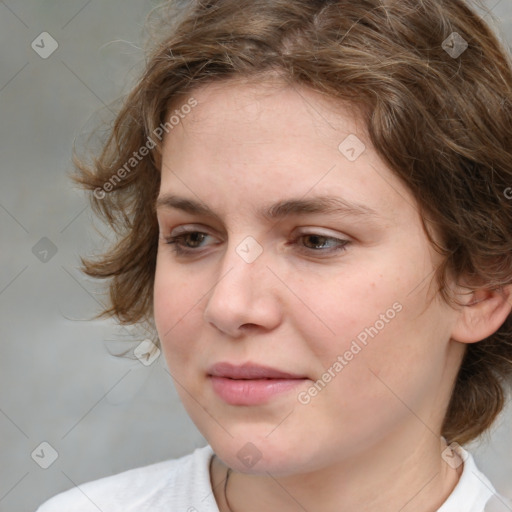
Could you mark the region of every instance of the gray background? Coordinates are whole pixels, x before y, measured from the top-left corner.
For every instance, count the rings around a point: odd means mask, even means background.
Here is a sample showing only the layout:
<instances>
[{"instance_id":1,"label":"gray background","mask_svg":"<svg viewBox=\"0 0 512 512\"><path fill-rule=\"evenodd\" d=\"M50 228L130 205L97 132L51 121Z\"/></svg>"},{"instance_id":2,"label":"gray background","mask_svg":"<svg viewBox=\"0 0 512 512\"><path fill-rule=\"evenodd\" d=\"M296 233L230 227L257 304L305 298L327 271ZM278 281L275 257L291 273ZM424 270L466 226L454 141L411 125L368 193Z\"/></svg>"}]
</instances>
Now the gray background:
<instances>
[{"instance_id":1,"label":"gray background","mask_svg":"<svg viewBox=\"0 0 512 512\"><path fill-rule=\"evenodd\" d=\"M184 455L207 443L186 414L179 401L162 356L147 367L137 360L110 356L124 343L133 349L145 338L144 332L124 328L111 321L86 321L99 310L99 285L78 272L79 256L100 249L104 243L93 229L93 218L84 195L68 181L72 140L90 131L109 103L126 93L142 63L142 31L145 17L158 1L142 0L103 1L95 0L0 0L0 145L1 149L0 230L1 241L0 300L1 357L0 362L0 512L31 512L45 499L76 484L146 464ZM512 414L509 406L488 437L472 447L479 465L501 492L512 498ZM486 16L507 46L512 44L512 0L493 0L486 3L498 19L498 25ZM60 46L52 55L43 60L30 45L44 30L50 33ZM59 456L47 470L35 463L50 462L51 450L39 446L47 441Z\"/></svg>"}]
</instances>

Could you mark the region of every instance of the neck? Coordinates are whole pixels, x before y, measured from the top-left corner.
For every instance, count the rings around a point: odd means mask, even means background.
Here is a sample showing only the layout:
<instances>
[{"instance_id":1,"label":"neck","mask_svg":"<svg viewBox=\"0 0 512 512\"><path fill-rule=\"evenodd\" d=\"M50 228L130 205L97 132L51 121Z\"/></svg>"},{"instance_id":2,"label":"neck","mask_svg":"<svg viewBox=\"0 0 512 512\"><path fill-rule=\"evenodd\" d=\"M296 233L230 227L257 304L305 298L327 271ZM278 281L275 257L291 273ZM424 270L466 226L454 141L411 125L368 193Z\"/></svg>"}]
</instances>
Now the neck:
<instances>
[{"instance_id":1,"label":"neck","mask_svg":"<svg viewBox=\"0 0 512 512\"><path fill-rule=\"evenodd\" d=\"M313 473L296 474L280 477L231 471L226 487L227 466L215 456L211 464L212 485L220 512L259 512L263 510L279 510L283 512L302 512L307 509L322 512L339 512L342 503L344 512L368 512L376 510L383 512L435 512L452 492L462 472L462 466L455 471L440 456L446 444L428 431L422 443L412 446L405 443L392 443L388 440L380 447L374 447L367 453L333 466L327 467Z\"/></svg>"}]
</instances>

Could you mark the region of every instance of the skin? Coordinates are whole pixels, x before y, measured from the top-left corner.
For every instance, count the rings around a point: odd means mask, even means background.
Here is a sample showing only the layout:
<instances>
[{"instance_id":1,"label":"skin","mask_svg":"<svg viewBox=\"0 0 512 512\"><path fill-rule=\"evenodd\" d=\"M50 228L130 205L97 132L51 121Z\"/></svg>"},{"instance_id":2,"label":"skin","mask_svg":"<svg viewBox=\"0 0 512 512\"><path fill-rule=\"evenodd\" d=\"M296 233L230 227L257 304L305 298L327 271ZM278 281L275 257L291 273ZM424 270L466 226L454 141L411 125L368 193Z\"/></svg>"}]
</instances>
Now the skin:
<instances>
[{"instance_id":1,"label":"skin","mask_svg":"<svg viewBox=\"0 0 512 512\"><path fill-rule=\"evenodd\" d=\"M507 295L486 291L463 296L464 288L454 286L469 307L455 309L444 303L429 284L439 260L422 229L415 199L377 155L354 111L305 88L291 88L276 82L254 84L231 82L203 86L193 92L198 104L163 140L160 198L170 193L203 202L218 214L218 219L162 206L157 209L160 234L154 290L155 321L167 364L187 412L217 454L211 466L211 480L220 511L227 511L222 485L227 467L232 467L227 496L232 512L265 510L339 512L341 503L344 511L434 512L447 498L457 483L463 467L452 469L442 458L441 426L466 343L479 341L499 328L511 310ZM206 369L220 360L239 364L251 361L308 377L298 387L255 406L228 405L213 391ZM270 221L255 216L256 209L285 198L307 198L328 193L373 208L379 216L372 218L316 213ZM403 307L308 404L299 403L298 394L309 389L361 333L397 302ZM181 246L196 252L189 256L178 256L166 241L180 226L209 235L202 239L186 237ZM352 163L337 148L349 134L355 134L367 147ZM235 249L248 236L254 237L264 252L248 264ZM262 456L256 464L248 468L236 454L250 441ZM331 252L338 242L311 237L316 234L350 241L343 251Z\"/></svg>"}]
</instances>

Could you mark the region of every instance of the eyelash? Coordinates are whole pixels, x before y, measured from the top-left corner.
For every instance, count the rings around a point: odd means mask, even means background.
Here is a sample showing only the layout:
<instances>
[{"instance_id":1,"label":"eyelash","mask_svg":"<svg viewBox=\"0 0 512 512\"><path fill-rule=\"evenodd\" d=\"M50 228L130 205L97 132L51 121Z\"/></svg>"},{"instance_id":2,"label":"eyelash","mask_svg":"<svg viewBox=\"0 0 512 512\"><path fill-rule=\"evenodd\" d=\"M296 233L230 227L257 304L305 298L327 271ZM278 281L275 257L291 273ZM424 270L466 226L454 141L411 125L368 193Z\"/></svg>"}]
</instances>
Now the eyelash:
<instances>
[{"instance_id":1,"label":"eyelash","mask_svg":"<svg viewBox=\"0 0 512 512\"><path fill-rule=\"evenodd\" d=\"M198 253L198 248L190 249L192 248L183 249L179 242L191 235L198 234L209 236L208 234L198 231L191 231L189 232L184 232L178 235L171 237L165 239L165 244L172 245L171 250L177 256L187 256ZM333 240L340 243L339 247L325 251L306 248L298 249L302 252L323 253L331 254L345 251L350 242L350 241L329 236L312 233L304 233L292 240L291 244L295 245L298 240L305 237L316 237L327 240Z\"/></svg>"}]
</instances>

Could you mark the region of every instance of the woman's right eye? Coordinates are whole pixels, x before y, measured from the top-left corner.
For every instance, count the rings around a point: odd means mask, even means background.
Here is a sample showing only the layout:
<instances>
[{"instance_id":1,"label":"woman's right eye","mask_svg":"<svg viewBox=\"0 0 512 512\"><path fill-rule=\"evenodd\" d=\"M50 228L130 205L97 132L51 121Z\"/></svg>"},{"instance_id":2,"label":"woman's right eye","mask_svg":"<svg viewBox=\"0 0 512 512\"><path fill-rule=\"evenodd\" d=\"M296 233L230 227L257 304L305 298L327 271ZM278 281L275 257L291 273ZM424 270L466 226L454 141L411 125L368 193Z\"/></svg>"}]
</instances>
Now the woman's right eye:
<instances>
[{"instance_id":1,"label":"woman's right eye","mask_svg":"<svg viewBox=\"0 0 512 512\"><path fill-rule=\"evenodd\" d=\"M182 255L192 254L192 253L196 252L197 244L202 242L209 234L197 231L191 231L176 235L171 237L165 238L165 243L172 246L171 250L177 255L181 256ZM194 240L192 241L193 247L187 247L183 248L183 241L186 241L189 237Z\"/></svg>"}]
</instances>

